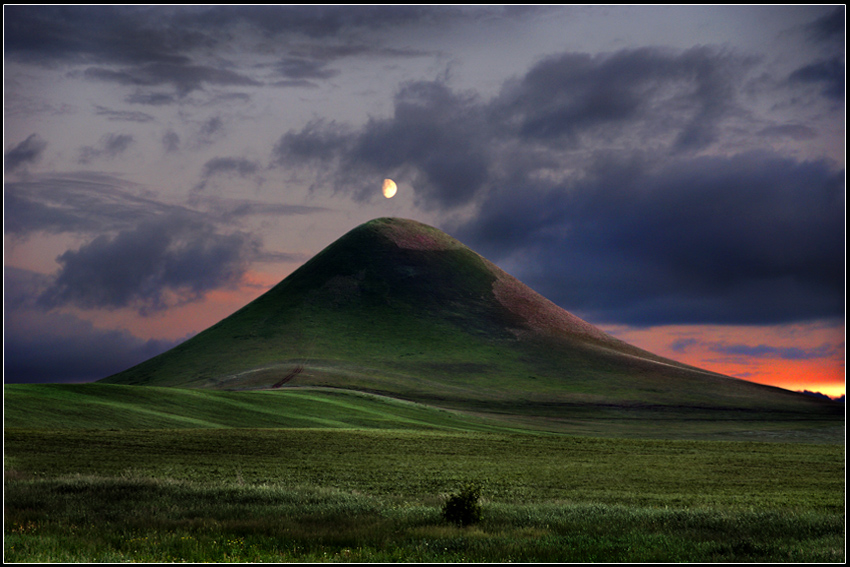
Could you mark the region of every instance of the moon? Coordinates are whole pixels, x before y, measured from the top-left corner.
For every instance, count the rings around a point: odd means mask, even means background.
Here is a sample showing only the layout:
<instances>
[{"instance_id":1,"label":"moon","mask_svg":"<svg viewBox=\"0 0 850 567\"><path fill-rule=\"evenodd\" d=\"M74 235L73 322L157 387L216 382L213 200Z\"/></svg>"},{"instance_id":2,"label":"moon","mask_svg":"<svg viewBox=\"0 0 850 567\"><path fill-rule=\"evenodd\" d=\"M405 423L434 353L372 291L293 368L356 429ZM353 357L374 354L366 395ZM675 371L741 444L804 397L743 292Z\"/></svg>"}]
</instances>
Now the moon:
<instances>
[{"instance_id":1,"label":"moon","mask_svg":"<svg viewBox=\"0 0 850 567\"><path fill-rule=\"evenodd\" d=\"M387 178L388 179L384 179L382 189L383 194L387 199L391 198L395 195L397 191L397 187L396 183L392 180Z\"/></svg>"}]
</instances>

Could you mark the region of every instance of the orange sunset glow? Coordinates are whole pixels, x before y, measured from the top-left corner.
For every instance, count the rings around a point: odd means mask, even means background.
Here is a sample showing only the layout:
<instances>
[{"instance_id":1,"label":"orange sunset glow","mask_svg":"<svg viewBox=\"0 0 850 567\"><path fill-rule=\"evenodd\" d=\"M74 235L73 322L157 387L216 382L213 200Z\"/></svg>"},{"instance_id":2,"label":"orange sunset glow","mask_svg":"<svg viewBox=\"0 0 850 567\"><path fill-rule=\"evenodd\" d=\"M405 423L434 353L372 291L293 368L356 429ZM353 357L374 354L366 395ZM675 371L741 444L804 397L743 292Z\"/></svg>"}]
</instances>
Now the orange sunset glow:
<instances>
[{"instance_id":1,"label":"orange sunset glow","mask_svg":"<svg viewBox=\"0 0 850 567\"><path fill-rule=\"evenodd\" d=\"M80 310L70 310L78 317L89 320L97 326L108 329L132 329L133 334L145 340L151 339L180 340L198 333L220 321L257 298L280 281L280 276L259 271L249 271L244 274L238 286L217 289L207 293L203 302L191 302L170 308L167 312L154 313L146 317L138 317L131 309L111 310L100 310L96 312L84 312Z\"/></svg>"},{"instance_id":2,"label":"orange sunset glow","mask_svg":"<svg viewBox=\"0 0 850 567\"><path fill-rule=\"evenodd\" d=\"M602 326L605 330L623 340L660 355L701 368L750 381L797 391L805 390L822 393L834 398L845 395L844 323L835 325L815 324L800 324L769 327L693 325L687 326L666 326L643 329L634 329L621 326Z\"/></svg>"}]
</instances>

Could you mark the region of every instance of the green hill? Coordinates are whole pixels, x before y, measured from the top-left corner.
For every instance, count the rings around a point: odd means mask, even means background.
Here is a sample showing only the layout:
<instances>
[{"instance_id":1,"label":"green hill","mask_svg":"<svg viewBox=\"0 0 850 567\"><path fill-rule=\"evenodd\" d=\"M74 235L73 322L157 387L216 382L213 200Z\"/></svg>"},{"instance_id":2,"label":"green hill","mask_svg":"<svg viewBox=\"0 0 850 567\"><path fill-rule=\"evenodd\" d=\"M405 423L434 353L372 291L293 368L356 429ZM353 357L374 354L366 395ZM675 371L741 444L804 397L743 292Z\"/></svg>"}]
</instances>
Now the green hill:
<instances>
[{"instance_id":1,"label":"green hill","mask_svg":"<svg viewBox=\"0 0 850 567\"><path fill-rule=\"evenodd\" d=\"M491 415L522 416L567 424L597 418L624 419L641 418L708 420L744 419L834 419L844 413L841 405L780 389L749 383L668 360L619 341L550 302L461 243L435 228L410 220L383 217L364 224L347 233L262 296L215 325L169 351L100 382L111 384L238 390L315 386L354 390Z\"/></svg>"}]
</instances>

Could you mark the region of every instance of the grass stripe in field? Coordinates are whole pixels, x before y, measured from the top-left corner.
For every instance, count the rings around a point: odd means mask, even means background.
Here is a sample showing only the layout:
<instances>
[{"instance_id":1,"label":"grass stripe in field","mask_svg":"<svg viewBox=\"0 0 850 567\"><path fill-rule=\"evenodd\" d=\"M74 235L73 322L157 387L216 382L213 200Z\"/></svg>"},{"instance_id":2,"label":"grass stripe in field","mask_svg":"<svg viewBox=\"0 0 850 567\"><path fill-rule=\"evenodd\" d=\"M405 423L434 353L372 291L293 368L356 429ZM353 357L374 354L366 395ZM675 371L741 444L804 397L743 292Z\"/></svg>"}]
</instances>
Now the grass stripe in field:
<instances>
[{"instance_id":1,"label":"grass stripe in field","mask_svg":"<svg viewBox=\"0 0 850 567\"><path fill-rule=\"evenodd\" d=\"M283 428L319 428L432 429L453 431L525 432L613 437L707 439L844 443L843 421L834 419L796 418L785 415L750 415L733 412L695 415L686 408L662 411L618 408L596 409L575 405L539 404L518 399L508 402L471 402L461 407L438 407L442 400L434 398L433 405L343 389L316 387L289 387L276 390L233 391L97 384L49 384L35 385L13 384L4 386L4 426L11 427L121 429L192 428L198 427Z\"/></svg>"},{"instance_id":2,"label":"grass stripe in field","mask_svg":"<svg viewBox=\"0 0 850 567\"><path fill-rule=\"evenodd\" d=\"M430 413L438 410L408 401L405 408L405 402L396 400L382 399L378 397L365 395L360 396L344 395L339 398L328 392L313 392L301 390L285 390L271 394L306 400L310 400L319 404L324 404L346 409L356 413L371 415L386 423L391 428L396 428L401 424L407 424L419 426L423 428L430 428L435 427L435 420L415 419L400 414L401 408L413 411L419 410ZM459 425L454 427L448 426L442 426L446 429L464 431L470 428ZM365 405L366 402L383 405L381 409L374 409Z\"/></svg>"},{"instance_id":3,"label":"grass stripe in field","mask_svg":"<svg viewBox=\"0 0 850 567\"><path fill-rule=\"evenodd\" d=\"M343 390L291 389L240 392L94 384L68 385L5 385L4 390L4 426L9 427L86 428L120 429L129 428L261 427L378 428L433 428L455 430L508 429L485 420L420 404Z\"/></svg>"},{"instance_id":4,"label":"grass stripe in field","mask_svg":"<svg viewBox=\"0 0 850 567\"><path fill-rule=\"evenodd\" d=\"M250 483L296 484L407 498L426 498L452 491L465 480L479 480L485 484L484 497L492 501L527 503L552 500L647 506L710 506L737 509L757 508L780 509L787 508L844 511L844 450L843 446L742 442L612 439L510 434L397 430L303 429L47 430L6 429L5 450L7 470L48 477L80 473L113 476L132 470L157 478L218 482L240 477Z\"/></svg>"},{"instance_id":5,"label":"grass stripe in field","mask_svg":"<svg viewBox=\"0 0 850 567\"><path fill-rule=\"evenodd\" d=\"M191 428L204 427L219 427L220 424L207 420L184 416L142 407L137 404L132 404L107 401L101 401L95 400L87 403L94 404L100 404L109 408L123 410L127 412L134 412L145 415L158 417L166 421L174 421L176 426L178 424Z\"/></svg>"},{"instance_id":6,"label":"grass stripe in field","mask_svg":"<svg viewBox=\"0 0 850 567\"><path fill-rule=\"evenodd\" d=\"M201 390L180 390L180 395L197 398L201 403L213 400L216 404L240 409L254 415L258 420L264 417L270 420L269 425L279 422L283 415L290 419L303 421L299 426L311 426L320 427L343 428L349 425L344 421L323 416L330 415L323 411L315 411L315 408L306 408L308 411L300 411L285 403L298 397L284 394L283 404L276 404L270 407L258 403L254 397L257 393L244 393L212 392ZM227 413L222 413L222 419L214 426L221 427L229 427ZM316 402L319 406L329 401L316 397L301 397Z\"/></svg>"}]
</instances>

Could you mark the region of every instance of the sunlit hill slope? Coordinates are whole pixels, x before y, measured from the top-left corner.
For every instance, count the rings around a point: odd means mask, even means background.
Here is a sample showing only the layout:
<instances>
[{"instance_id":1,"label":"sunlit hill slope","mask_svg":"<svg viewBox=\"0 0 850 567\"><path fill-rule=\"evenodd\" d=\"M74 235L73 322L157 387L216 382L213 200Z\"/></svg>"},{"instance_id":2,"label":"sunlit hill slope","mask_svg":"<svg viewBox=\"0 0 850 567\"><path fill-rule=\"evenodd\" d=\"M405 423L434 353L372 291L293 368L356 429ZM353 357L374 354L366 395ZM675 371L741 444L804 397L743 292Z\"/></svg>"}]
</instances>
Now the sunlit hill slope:
<instances>
[{"instance_id":1,"label":"sunlit hill slope","mask_svg":"<svg viewBox=\"0 0 850 567\"><path fill-rule=\"evenodd\" d=\"M842 412L837 404L712 373L654 355L614 338L552 303L447 234L418 222L395 218L380 218L361 225L344 235L265 294L227 318L171 350L100 382L116 384L241 390L320 386L357 390L460 409L561 419L639 412L688 414L720 418L741 412L777 414L813 414Z\"/></svg>"}]
</instances>

